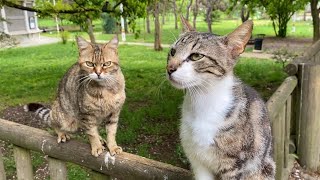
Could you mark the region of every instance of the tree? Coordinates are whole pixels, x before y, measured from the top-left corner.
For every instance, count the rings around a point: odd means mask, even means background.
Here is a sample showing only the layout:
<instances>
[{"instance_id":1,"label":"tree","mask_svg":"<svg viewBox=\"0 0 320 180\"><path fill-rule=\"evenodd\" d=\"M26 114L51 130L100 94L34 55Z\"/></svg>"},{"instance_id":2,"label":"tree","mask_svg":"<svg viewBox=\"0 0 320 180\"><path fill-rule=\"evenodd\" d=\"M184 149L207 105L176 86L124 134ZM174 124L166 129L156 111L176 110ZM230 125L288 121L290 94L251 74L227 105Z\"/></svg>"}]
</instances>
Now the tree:
<instances>
[{"instance_id":1,"label":"tree","mask_svg":"<svg viewBox=\"0 0 320 180\"><path fill-rule=\"evenodd\" d=\"M196 20L199 12L199 8L200 0L195 0L195 2L193 8L193 26L196 30Z\"/></svg>"},{"instance_id":2,"label":"tree","mask_svg":"<svg viewBox=\"0 0 320 180\"><path fill-rule=\"evenodd\" d=\"M178 29L178 18L177 5L176 0L174 0L172 1L173 5L173 9L175 24L175 29Z\"/></svg>"},{"instance_id":3,"label":"tree","mask_svg":"<svg viewBox=\"0 0 320 180\"><path fill-rule=\"evenodd\" d=\"M100 0L59 0L55 5L49 1L39 3L34 7L27 7L22 5L15 0L0 0L0 7L4 6L35 12L42 16L54 16L58 14L60 17L62 16L67 19L82 26L88 33L92 42L96 41L95 40L93 34L92 20L99 18L102 12L106 12L115 17L119 17L120 14L119 6L122 2L124 10L123 15L125 17L131 17L131 21L135 18L141 17L145 17L145 7L150 0L142 0L138 1L128 0L114 0L110 1Z\"/></svg>"},{"instance_id":4,"label":"tree","mask_svg":"<svg viewBox=\"0 0 320 180\"><path fill-rule=\"evenodd\" d=\"M186 14L186 20L189 21L189 15L190 11L193 1L194 0L189 0L189 4L187 5Z\"/></svg>"},{"instance_id":5,"label":"tree","mask_svg":"<svg viewBox=\"0 0 320 180\"><path fill-rule=\"evenodd\" d=\"M154 10L155 26L155 35L154 48L156 51L160 51L162 50L161 43L161 35L159 18L160 10L160 2L156 0L155 0L154 5Z\"/></svg>"},{"instance_id":6,"label":"tree","mask_svg":"<svg viewBox=\"0 0 320 180\"><path fill-rule=\"evenodd\" d=\"M220 10L224 11L225 9L226 11L226 6L224 2L225 1L217 0L206 0L206 2L205 6L207 7L206 12L206 16L205 14L207 24L208 26L208 30L211 34L212 32L212 16L213 11Z\"/></svg>"},{"instance_id":7,"label":"tree","mask_svg":"<svg viewBox=\"0 0 320 180\"><path fill-rule=\"evenodd\" d=\"M269 16L272 21L274 31L276 36L279 37L286 37L287 33L287 25L290 19L294 13L298 10L303 9L303 8L307 2L307 0L229 0L233 5L234 7L238 2L242 5L248 5L249 9L253 9L253 7L261 7L265 8L266 12Z\"/></svg>"},{"instance_id":8,"label":"tree","mask_svg":"<svg viewBox=\"0 0 320 180\"><path fill-rule=\"evenodd\" d=\"M319 25L320 27L319 22L319 18L320 8L318 8L318 0L310 0L311 10L313 25L313 41L315 42L319 40L320 38Z\"/></svg>"}]
</instances>

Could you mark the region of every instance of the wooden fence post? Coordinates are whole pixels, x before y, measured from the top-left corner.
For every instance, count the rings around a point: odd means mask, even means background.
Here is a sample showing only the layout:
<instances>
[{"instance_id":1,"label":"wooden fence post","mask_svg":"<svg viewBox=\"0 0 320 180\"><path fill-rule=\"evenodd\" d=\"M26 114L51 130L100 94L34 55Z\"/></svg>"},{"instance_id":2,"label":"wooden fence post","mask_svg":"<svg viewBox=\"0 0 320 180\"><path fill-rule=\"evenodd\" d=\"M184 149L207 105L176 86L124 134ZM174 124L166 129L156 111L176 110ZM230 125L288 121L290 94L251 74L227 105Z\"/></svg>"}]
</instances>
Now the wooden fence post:
<instances>
[{"instance_id":1,"label":"wooden fence post","mask_svg":"<svg viewBox=\"0 0 320 180\"><path fill-rule=\"evenodd\" d=\"M2 152L0 147L0 179L2 180L6 180L6 175L3 162L3 157Z\"/></svg>"},{"instance_id":2,"label":"wooden fence post","mask_svg":"<svg viewBox=\"0 0 320 180\"><path fill-rule=\"evenodd\" d=\"M275 119L272 119L272 125L273 145L273 150L274 154L273 157L276 163L276 180L282 180L283 171L284 163L284 148L285 130L284 132L285 126L285 115L286 111L285 104L282 108L281 106L281 110L278 115Z\"/></svg>"},{"instance_id":3,"label":"wooden fence post","mask_svg":"<svg viewBox=\"0 0 320 180\"><path fill-rule=\"evenodd\" d=\"M300 128L299 135L298 154L299 160L302 166L306 166L308 170L309 169L320 172L320 142L319 144L320 136L320 81L320 64L299 64L299 68L302 72L301 87L302 91L301 96L301 104L302 102L301 111L301 116L299 124Z\"/></svg>"},{"instance_id":4,"label":"wooden fence post","mask_svg":"<svg viewBox=\"0 0 320 180\"><path fill-rule=\"evenodd\" d=\"M31 160L30 151L26 149L16 146L14 146L14 153L15 161L16 165L17 177L19 180L33 180L33 173Z\"/></svg>"},{"instance_id":5,"label":"wooden fence post","mask_svg":"<svg viewBox=\"0 0 320 180\"><path fill-rule=\"evenodd\" d=\"M49 164L50 178L52 180L66 180L67 178L67 172L66 163L57 159L50 157L48 159Z\"/></svg>"}]
</instances>

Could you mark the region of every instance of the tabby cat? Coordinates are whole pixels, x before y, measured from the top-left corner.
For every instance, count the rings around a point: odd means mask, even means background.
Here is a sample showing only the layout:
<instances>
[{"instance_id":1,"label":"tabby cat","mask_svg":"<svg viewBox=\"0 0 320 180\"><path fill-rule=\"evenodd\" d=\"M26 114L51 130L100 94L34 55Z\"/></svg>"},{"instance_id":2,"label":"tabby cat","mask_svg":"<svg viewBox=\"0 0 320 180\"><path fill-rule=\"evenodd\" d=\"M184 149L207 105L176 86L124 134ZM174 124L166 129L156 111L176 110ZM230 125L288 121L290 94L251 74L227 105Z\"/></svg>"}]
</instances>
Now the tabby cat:
<instances>
[{"instance_id":1,"label":"tabby cat","mask_svg":"<svg viewBox=\"0 0 320 180\"><path fill-rule=\"evenodd\" d=\"M105 149L103 145L104 141L100 136L98 132L98 127L102 122L106 123L107 137L106 145L109 150L111 155L114 155L122 152L122 148L118 146L115 140L119 117L120 112L125 100L125 81L119 65L119 59L117 50L118 44L118 39L116 35L111 41L105 44L93 44L77 36L77 41L79 52L78 62L73 65L67 72L62 79L59 84L57 96L52 105L51 110L40 104L35 103L31 103L25 106L26 111L35 112L54 129L58 136L57 143L64 142L70 139L69 132L75 132L80 126L84 129L89 138L91 146L91 152L93 156L99 156Z\"/></svg>"},{"instance_id":2,"label":"tabby cat","mask_svg":"<svg viewBox=\"0 0 320 180\"><path fill-rule=\"evenodd\" d=\"M233 69L237 61L237 57L244 51L245 46L250 38L253 26L253 21L247 21L241 25L231 33L226 36L218 36L213 34L207 33L196 32L182 16L182 20L185 31L173 45L168 55L167 74L169 80L173 86L179 89L185 89L186 91L182 108L182 115L180 131L181 143L186 155L190 162L196 180L210 180L214 179L231 180L269 180L274 179L275 173L275 164L272 158L272 141L270 123L265 104L256 91L246 85L233 75Z\"/></svg>"}]
</instances>

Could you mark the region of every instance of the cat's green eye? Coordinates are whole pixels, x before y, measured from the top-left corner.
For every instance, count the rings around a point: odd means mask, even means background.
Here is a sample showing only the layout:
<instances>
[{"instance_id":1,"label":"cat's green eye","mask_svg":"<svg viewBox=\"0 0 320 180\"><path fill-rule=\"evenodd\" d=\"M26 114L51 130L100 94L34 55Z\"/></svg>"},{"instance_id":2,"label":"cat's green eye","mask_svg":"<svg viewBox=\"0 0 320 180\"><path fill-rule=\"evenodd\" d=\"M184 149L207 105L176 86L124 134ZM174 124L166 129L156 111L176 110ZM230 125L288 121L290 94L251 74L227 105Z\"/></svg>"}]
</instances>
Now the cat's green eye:
<instances>
[{"instance_id":1,"label":"cat's green eye","mask_svg":"<svg viewBox=\"0 0 320 180\"><path fill-rule=\"evenodd\" d=\"M95 64L89 61L86 61L86 65L89 67L94 67L95 65Z\"/></svg>"},{"instance_id":2,"label":"cat's green eye","mask_svg":"<svg viewBox=\"0 0 320 180\"><path fill-rule=\"evenodd\" d=\"M203 55L198 53L194 53L190 55L189 58L194 61L196 61L201 59L205 56Z\"/></svg>"},{"instance_id":3,"label":"cat's green eye","mask_svg":"<svg viewBox=\"0 0 320 180\"><path fill-rule=\"evenodd\" d=\"M110 67L112 63L111 61L106 61L108 62L103 63L103 67Z\"/></svg>"}]
</instances>

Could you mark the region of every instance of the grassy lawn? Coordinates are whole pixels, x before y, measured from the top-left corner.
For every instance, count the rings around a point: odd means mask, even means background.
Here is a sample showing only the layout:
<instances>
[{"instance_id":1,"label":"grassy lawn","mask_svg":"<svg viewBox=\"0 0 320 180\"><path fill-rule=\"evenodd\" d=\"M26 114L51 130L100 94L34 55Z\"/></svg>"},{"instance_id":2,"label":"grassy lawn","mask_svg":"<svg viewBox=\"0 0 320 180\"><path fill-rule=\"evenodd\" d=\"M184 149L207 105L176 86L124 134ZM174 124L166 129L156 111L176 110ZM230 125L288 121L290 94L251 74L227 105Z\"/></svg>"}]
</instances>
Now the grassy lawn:
<instances>
[{"instance_id":1,"label":"grassy lawn","mask_svg":"<svg viewBox=\"0 0 320 180\"><path fill-rule=\"evenodd\" d=\"M180 109L179 107L182 101L183 92L176 90L169 85L165 78L165 71L166 59L168 48L161 52L155 52L152 48L139 46L120 46L119 50L122 68L126 79L126 88L127 98L120 117L120 125L117 137L118 144L122 146L126 152L134 153L146 157L158 160L182 167L187 167L188 165L179 144L178 135L178 130ZM0 51L0 72L2 77L0 79L0 112L10 106L22 105L31 102L39 102L50 103L53 99L55 95L58 81L72 64L76 62L77 54L77 49L75 44L70 43L66 45L55 44L36 47L9 49ZM269 60L253 59L241 58L236 68L235 72L243 80L247 83L253 86L267 99L281 82L282 82L286 75L282 72L281 65ZM76 165L69 164L69 179L86 179L88 172ZM5 157L7 172L14 173L14 163L12 157ZM37 152L34 156L34 166L39 168L44 160ZM105 134L104 130L101 130L102 134Z\"/></svg>"},{"instance_id":2,"label":"grassy lawn","mask_svg":"<svg viewBox=\"0 0 320 180\"><path fill-rule=\"evenodd\" d=\"M290 21L288 25L287 37L302 38L312 38L312 21L299 21L294 23ZM146 33L143 19L138 19L137 22L136 29L142 31L136 39L134 34L130 33L126 36L128 42L154 42L154 29L153 21L151 21L151 34ZM179 35L181 31L180 24L179 25L179 29L174 29L174 24L173 17L169 17L171 18L163 25L161 25L162 31L162 43L167 44L172 44ZM214 22L213 21L212 29L215 34L224 35L231 32L238 26L241 24L241 20L222 20L224 19ZM253 36L256 36L258 34L266 34L266 36L276 36L272 27L272 22L269 20L254 20L254 25ZM110 39L113 35L109 34L105 34L101 32L102 27L101 20L94 21L96 36L97 39L102 40ZM197 30L201 32L207 32L207 24L204 22L202 17L199 17L197 23ZM88 38L87 33L83 32L72 32L71 38L76 35L81 35ZM38 24L49 24L47 19L40 19ZM58 35L54 32L51 34L47 33L46 36L51 36L58 37ZM296 28L296 32L292 32L293 24ZM50 25L54 25L53 23Z\"/></svg>"}]
</instances>

